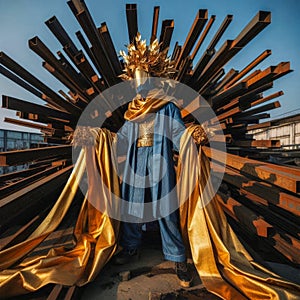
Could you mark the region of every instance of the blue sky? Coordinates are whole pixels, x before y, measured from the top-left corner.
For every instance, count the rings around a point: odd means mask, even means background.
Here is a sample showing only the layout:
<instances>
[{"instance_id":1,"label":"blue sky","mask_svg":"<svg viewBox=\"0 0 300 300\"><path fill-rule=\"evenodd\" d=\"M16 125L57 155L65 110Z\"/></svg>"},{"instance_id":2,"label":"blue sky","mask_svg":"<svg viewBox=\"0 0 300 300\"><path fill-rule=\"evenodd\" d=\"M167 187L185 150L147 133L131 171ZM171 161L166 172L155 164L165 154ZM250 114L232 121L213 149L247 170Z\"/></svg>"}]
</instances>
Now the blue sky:
<instances>
[{"instance_id":1,"label":"blue sky","mask_svg":"<svg viewBox=\"0 0 300 300\"><path fill-rule=\"evenodd\" d=\"M273 88L264 94L267 95L283 89L285 95L279 98L282 107L271 112L272 117L283 116L293 113L300 113L299 97L300 67L300 0L204 0L199 1L193 0L180 1L176 0L151 1L147 0L132 1L112 0L85 0L97 26L103 22L107 23L109 29L116 48L125 50L124 45L128 43L125 10L126 3L138 3L138 26L143 38L149 39L152 23L153 6L160 6L160 22L165 19L175 19L175 27L172 40L171 49L177 39L182 45L199 8L200 9L208 9L209 17L216 14L216 20L204 45L200 48L199 55L205 50L207 44L227 14L233 14L233 20L216 48L221 47L225 39L234 39L239 33L257 13L260 10L272 11L272 23L265 29L229 62L226 66L226 70L233 68L240 70L266 49L272 49L272 54L258 68L263 69L271 65L276 65L282 61L290 61L293 72L276 81ZM35 0L16 0L10 1L0 0L0 50L5 52L29 71L56 91L62 89L67 93L67 89L63 86L42 67L42 60L28 48L28 40L37 35L55 54L62 47L44 23L48 19L55 15L59 20L77 45L81 48L74 33L81 29L65 0L53 0L49 1ZM7 95L38 103L43 103L31 94L0 75L0 95ZM15 112L0 108L0 128L9 128L19 130L24 130L24 128L3 123L4 116L15 117Z\"/></svg>"}]
</instances>

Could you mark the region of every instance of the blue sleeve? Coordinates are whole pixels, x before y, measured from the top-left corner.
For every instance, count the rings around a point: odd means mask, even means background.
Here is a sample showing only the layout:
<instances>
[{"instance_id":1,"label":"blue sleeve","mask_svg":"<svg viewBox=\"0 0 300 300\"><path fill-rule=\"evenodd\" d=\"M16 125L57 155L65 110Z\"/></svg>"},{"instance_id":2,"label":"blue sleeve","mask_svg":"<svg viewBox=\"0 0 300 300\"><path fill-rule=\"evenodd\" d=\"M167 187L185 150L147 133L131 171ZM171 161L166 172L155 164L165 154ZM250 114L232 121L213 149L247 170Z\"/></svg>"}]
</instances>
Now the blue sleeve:
<instances>
[{"instance_id":1,"label":"blue sleeve","mask_svg":"<svg viewBox=\"0 0 300 300\"><path fill-rule=\"evenodd\" d=\"M126 120L125 122L122 127L121 127L117 133L117 155L122 155L126 154L127 149L128 145L128 123Z\"/></svg>"},{"instance_id":2,"label":"blue sleeve","mask_svg":"<svg viewBox=\"0 0 300 300\"><path fill-rule=\"evenodd\" d=\"M175 151L179 151L180 147L180 140L182 135L186 129L185 125L182 119L181 114L179 109L175 104L171 103L172 107L172 140L174 145L174 149Z\"/></svg>"}]
</instances>

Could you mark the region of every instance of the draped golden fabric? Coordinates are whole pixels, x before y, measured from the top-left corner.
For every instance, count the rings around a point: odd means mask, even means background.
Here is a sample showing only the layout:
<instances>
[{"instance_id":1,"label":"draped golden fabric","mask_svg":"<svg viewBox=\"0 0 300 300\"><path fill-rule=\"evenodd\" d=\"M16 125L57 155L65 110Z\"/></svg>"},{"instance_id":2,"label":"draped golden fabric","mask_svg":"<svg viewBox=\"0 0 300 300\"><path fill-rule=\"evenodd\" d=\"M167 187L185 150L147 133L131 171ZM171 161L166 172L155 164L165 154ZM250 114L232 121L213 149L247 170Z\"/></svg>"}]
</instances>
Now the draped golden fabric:
<instances>
[{"instance_id":1,"label":"draped golden fabric","mask_svg":"<svg viewBox=\"0 0 300 300\"><path fill-rule=\"evenodd\" d=\"M89 147L82 150L71 175L65 187L56 203L46 218L31 235L26 241L0 252L0 295L8 297L22 294L37 290L48 283L53 283L65 285L83 285L94 279L113 254L117 245L119 222L110 218L106 213L102 213L91 204L90 198L95 195L89 192L95 190L93 173L89 172L94 169L104 172L103 181L115 195L120 195L119 185L115 184L118 179L114 168L111 167L113 161L112 138L110 132L105 130L95 130L94 134L98 135L96 147ZM87 169L89 183L91 187L79 213L74 231L74 235L76 239L76 244L74 248L68 249L61 247L51 249L46 255L27 258L17 265L13 265L36 247L52 232L56 229L63 219L75 196L85 169ZM108 204L111 199L104 199L111 196L102 194L103 200ZM94 199L93 203L97 204L98 199Z\"/></svg>"},{"instance_id":2,"label":"draped golden fabric","mask_svg":"<svg viewBox=\"0 0 300 300\"><path fill-rule=\"evenodd\" d=\"M119 222L110 218L107 212L113 207L114 212L119 211L114 197L120 195L119 183L116 171L116 158L114 152L112 135L106 129L95 129L91 132L96 138L97 142L94 147L86 147L81 153L70 177L61 195L47 217L26 241L0 252L0 295L12 296L34 291L49 283L81 286L93 280L98 273L109 260L116 250L119 227ZM209 192L204 192L204 186L209 183L209 162L201 150L198 153L190 135L194 127L190 127L182 137L178 169L178 189L179 198L182 202L187 199L180 199L182 195L190 195L188 199L180 208L182 233L199 274L207 289L225 299L300 299L300 287L274 274L255 263L239 241L228 224L215 195L205 207L203 197L210 197ZM52 232L58 227L70 206L79 187L79 181L87 170L89 189L80 211L74 231L76 239L76 244L71 250L60 247L51 249L47 255L41 256L29 257L17 264L16 263L37 246Z\"/></svg>"},{"instance_id":3,"label":"draped golden fabric","mask_svg":"<svg viewBox=\"0 0 300 300\"><path fill-rule=\"evenodd\" d=\"M173 100L175 99L167 95L166 94L162 89L153 89L147 94L147 98L143 99L139 94L130 102L128 106L128 110L125 112L124 117L127 120L136 120L144 117L148 114L154 113L156 112L166 104L169 102L173 102L174 104L179 105Z\"/></svg>"},{"instance_id":4,"label":"draped golden fabric","mask_svg":"<svg viewBox=\"0 0 300 300\"><path fill-rule=\"evenodd\" d=\"M203 283L208 290L227 300L230 299L300 299L300 286L289 281L285 280L254 262L251 257L241 244L227 222L223 211L217 199L218 195L214 196L210 184L209 174L210 168L210 162L200 148L199 153L197 151L190 136L192 132L196 127L192 125L181 138L181 146L178 169L179 180L178 185L178 191L179 197L182 195L190 195L188 200L184 199L180 199L181 203L185 202L180 208L181 227L186 244L190 249L193 261ZM208 204L204 201L204 197L211 197L212 199ZM204 191L205 184L209 187Z\"/></svg>"}]
</instances>

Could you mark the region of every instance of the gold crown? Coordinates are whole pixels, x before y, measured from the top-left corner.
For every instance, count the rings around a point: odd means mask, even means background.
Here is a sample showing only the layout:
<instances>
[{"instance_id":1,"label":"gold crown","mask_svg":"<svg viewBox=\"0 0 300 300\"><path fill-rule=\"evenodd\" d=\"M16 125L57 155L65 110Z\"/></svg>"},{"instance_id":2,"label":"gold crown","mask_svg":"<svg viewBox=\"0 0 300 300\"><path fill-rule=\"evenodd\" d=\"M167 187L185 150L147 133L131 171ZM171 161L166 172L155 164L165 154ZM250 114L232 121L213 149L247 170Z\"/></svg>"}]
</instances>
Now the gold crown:
<instances>
[{"instance_id":1,"label":"gold crown","mask_svg":"<svg viewBox=\"0 0 300 300\"><path fill-rule=\"evenodd\" d=\"M146 44L146 40L141 40L141 36L138 32L135 38L135 43L132 43L127 46L128 52L127 56L124 51L120 51L120 55L124 58L125 65L124 74L118 76L125 80L130 80L134 78L134 74L135 70L139 68L144 70L152 76L161 77L169 77L176 72L175 65L175 61L171 61L167 56L168 48L167 48L160 52L160 44L156 38L148 47Z\"/></svg>"}]
</instances>

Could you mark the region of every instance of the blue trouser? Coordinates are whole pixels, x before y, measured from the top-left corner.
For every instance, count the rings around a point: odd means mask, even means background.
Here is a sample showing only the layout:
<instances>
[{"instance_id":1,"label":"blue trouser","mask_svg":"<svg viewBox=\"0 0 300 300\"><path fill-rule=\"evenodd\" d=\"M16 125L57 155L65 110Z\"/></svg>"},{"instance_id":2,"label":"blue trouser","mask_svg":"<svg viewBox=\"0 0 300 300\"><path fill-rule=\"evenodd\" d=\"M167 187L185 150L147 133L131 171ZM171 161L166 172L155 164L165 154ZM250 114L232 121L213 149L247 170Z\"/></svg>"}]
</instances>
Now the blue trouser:
<instances>
[{"instance_id":1,"label":"blue trouser","mask_svg":"<svg viewBox=\"0 0 300 300\"><path fill-rule=\"evenodd\" d=\"M182 262L186 260L185 249L180 231L179 230L179 222L178 213L177 211L164 218L159 219L158 221L160 229L162 242L163 253L166 260L177 262ZM122 227L121 246L128 250L137 249L141 247L142 229L142 223L127 223L123 222Z\"/></svg>"},{"instance_id":2,"label":"blue trouser","mask_svg":"<svg viewBox=\"0 0 300 300\"><path fill-rule=\"evenodd\" d=\"M161 235L163 251L165 259L177 262L181 262L186 260L185 249L181 234L179 228L179 221L178 210L163 218L158 219ZM123 247L128 250L139 248L141 246L142 230L142 223L131 223L123 222L123 227L120 244ZM140 160L135 171L138 175L145 176L151 174L153 166L150 159L152 155L152 147L142 147L138 149L138 156ZM142 188L133 188L136 196L144 203L152 200L147 198L152 192L152 188L147 188L141 193ZM152 182L150 182L150 186L152 186Z\"/></svg>"}]
</instances>

